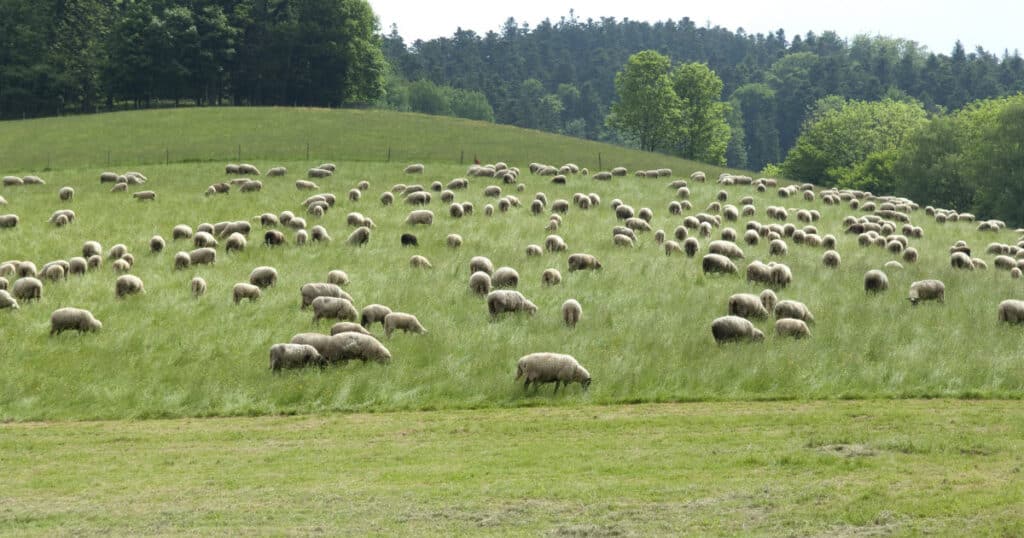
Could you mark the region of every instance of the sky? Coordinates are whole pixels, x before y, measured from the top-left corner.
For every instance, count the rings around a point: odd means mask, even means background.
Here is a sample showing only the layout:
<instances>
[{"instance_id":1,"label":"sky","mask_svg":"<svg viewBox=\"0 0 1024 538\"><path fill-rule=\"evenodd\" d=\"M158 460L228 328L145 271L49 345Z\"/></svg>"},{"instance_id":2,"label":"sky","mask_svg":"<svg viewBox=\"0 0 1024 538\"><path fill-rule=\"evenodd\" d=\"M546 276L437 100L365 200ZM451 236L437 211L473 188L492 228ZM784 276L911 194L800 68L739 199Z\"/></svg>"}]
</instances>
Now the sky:
<instances>
[{"instance_id":1,"label":"sky","mask_svg":"<svg viewBox=\"0 0 1024 538\"><path fill-rule=\"evenodd\" d=\"M1024 3L1017 0L847 0L706 0L702 2L639 0L597 0L575 1L553 0L521 0L510 2L497 2L482 0L368 0L380 20L382 30L387 34L393 22L408 45L419 39L427 40L438 37L449 37L460 27L482 35L491 30L498 31L510 16L520 24L527 22L532 27L547 17L554 23L569 15L571 8L580 21L605 17L653 22L688 17L701 27L707 23L734 31L741 27L749 34L773 32L782 27L790 41L794 35L831 30L848 40L859 34L880 35L909 39L927 47L932 52L949 54L958 38L970 53L979 45L1000 57L1004 50L1024 52L1024 32L1019 31L1020 22L1024 17Z\"/></svg>"}]
</instances>

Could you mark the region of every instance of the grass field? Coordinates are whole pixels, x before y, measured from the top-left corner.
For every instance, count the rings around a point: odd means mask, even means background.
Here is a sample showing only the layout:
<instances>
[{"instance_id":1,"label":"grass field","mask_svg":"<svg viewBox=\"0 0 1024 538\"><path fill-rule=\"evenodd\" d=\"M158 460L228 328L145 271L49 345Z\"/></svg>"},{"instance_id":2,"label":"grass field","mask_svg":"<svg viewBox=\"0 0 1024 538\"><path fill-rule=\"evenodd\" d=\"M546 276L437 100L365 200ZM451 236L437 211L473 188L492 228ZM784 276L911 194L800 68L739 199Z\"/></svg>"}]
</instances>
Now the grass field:
<instances>
[{"instance_id":1,"label":"grass field","mask_svg":"<svg viewBox=\"0 0 1024 538\"><path fill-rule=\"evenodd\" d=\"M92 535L350 535L747 536L1018 536L1024 533L1024 483L1021 479L1024 413L1017 401L883 401L842 402L673 404L282 417L0 425L0 534L13 536Z\"/></svg>"},{"instance_id":2,"label":"grass field","mask_svg":"<svg viewBox=\"0 0 1024 538\"><path fill-rule=\"evenodd\" d=\"M193 248L181 240L155 256L146 251L151 235L169 236L173 224L248 219L263 212L300 211L306 194L292 184L314 161L255 161L263 169L283 163L293 172L285 178L265 178L261 193L203 197L206 185L225 179L220 162L142 166L159 198L155 203L138 202L97 182L101 168L76 168L43 173L48 185L4 188L8 211L21 215L22 226L1 232L0 259L30 259L38 264L79 255L84 240L126 244L138 259L133 272L145 281L147 294L115 301L111 268L45 286L43 301L2 314L5 345L0 352L0 417L6 420L95 419L267 414L339 411L474 408L591 403L899 397L1020 397L1024 392L1024 365L1019 357L1024 331L995 322L998 301L1022 296L1021 284L1003 271L960 272L949 268L947 246L965 238L980 255L988 241L1017 242L1014 232L977 232L969 222L936 224L920 212L913 219L926 230L924 239L910 242L922 252L920 261L890 275L891 291L872 298L863 294L862 275L894 257L882 249L858 247L854 236L841 234L840 220L853 210L788 198L786 206L821 210L820 234L836 233L843 264L837 271L821 268L822 249L790 244L790 254L779 260L791 265L796 279L779 297L804 301L817 316L811 339L797 341L773 337L759 345L713 345L709 321L725 313L728 295L762 289L736 276L703 276L698 258L666 257L647 233L633 250L612 246L610 229L618 223L608 205L613 198L654 210L653 227L671 232L683 220L664 209L675 196L664 180L624 178L605 183L578 176L561 186L525 173L524 203L543 190L552 201L579 192L598 192L604 203L591 211L571 210L559 232L573 252L591 252L603 260L604 271L568 273L566 252L526 257L526 244L544 242L546 217L532 216L526 208L483 216L485 179L476 179L456 199L475 203L477 214L461 219L449 218L445 205L434 201L435 225L415 229L403 224L409 205L380 206L377 196L397 182L444 182L464 174L465 166L429 163L424 176L402 175L403 164L342 162L338 175L320 182L323 192L336 192L342 201L319 221L334 237L333 243L271 249L261 246L259 225L246 252L227 255L221 248L217 265L173 272L173 252ZM417 315L430 332L426 335L400 334L386 343L396 359L388 368L370 364L271 375L267 370L267 349L299 332L326 331L330 323L311 324L311 313L299 310L299 286L324 279L334 267L348 271L357 308L374 302ZM551 397L549 386L537 396L525 396L512 379L518 356L543 350L570 353L588 367L595 380L590 393ZM478 254L519 270L522 292L541 307L536 317L514 316L490 323L483 300L467 291L468 259ZM61 305L89 308L106 324L100 334L48 336L48 315ZM282 280L257 303L232 305L229 290L259 264L277 267ZM911 307L905 298L910 281L936 277L947 283L946 303ZM345 245L347 212L360 211L378 223L370 244L362 249ZM727 188L732 202L750 193L759 211L753 218L766 223L765 206L781 203L775 195L740 186ZM584 319L574 331L561 325L558 307L570 296L583 303ZM717 184L691 184L694 213L714 199ZM59 207L72 207L79 216L74 224L58 230L45 221ZM193 275L202 275L211 285L207 296L194 302L187 287ZM559 268L565 278L561 286L542 287L539 274L547 267ZM360 202L345 201L345 193L363 178L372 184ZM433 270L412 270L407 261L414 252L424 255L434 264ZM419 234L419 249L400 248L397 236L409 231ZM766 243L745 248L747 260L768 260ZM60 204L55 191L63 184L78 189L73 202ZM447 233L461 233L466 244L457 251L444 246ZM512 163L526 168L525 147L511 145ZM662 166L659 156L647 154L644 169ZM757 325L771 334L772 319ZM746 219L731 225L742 231Z\"/></svg>"}]
</instances>

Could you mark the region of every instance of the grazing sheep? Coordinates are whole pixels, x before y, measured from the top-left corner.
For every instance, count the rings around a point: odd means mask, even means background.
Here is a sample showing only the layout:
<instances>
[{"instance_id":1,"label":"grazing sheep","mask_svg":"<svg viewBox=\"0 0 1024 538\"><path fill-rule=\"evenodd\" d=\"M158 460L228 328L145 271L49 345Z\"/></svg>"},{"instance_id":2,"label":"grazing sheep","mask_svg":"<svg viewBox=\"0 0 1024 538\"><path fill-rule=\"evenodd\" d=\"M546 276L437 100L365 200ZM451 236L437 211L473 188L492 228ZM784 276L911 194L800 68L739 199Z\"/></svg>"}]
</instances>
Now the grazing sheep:
<instances>
[{"instance_id":1,"label":"grazing sheep","mask_svg":"<svg viewBox=\"0 0 1024 538\"><path fill-rule=\"evenodd\" d=\"M778 298L772 289L765 289L760 293L759 297L762 304L769 312L774 312L774 309L778 302Z\"/></svg>"},{"instance_id":2,"label":"grazing sheep","mask_svg":"<svg viewBox=\"0 0 1024 538\"><path fill-rule=\"evenodd\" d=\"M229 253L233 251L244 251L247 245L247 242L245 238L242 234L236 232L231 234L228 238L225 244L225 251Z\"/></svg>"},{"instance_id":3,"label":"grazing sheep","mask_svg":"<svg viewBox=\"0 0 1024 538\"><path fill-rule=\"evenodd\" d=\"M426 334L428 332L417 319L415 315L399 312L391 312L384 317L383 324L385 335L389 340L394 331L399 329L405 332L411 332L419 334Z\"/></svg>"},{"instance_id":4,"label":"grazing sheep","mask_svg":"<svg viewBox=\"0 0 1024 538\"><path fill-rule=\"evenodd\" d=\"M21 261L16 264L15 275L20 278L23 277L35 277L39 274L35 264L30 261Z\"/></svg>"},{"instance_id":5,"label":"grazing sheep","mask_svg":"<svg viewBox=\"0 0 1024 538\"><path fill-rule=\"evenodd\" d=\"M193 232L192 228L187 225L183 224L175 225L172 231L172 240L187 239L191 238L193 236Z\"/></svg>"},{"instance_id":6,"label":"grazing sheep","mask_svg":"<svg viewBox=\"0 0 1024 538\"><path fill-rule=\"evenodd\" d=\"M887 290L889 285L887 275L881 270L874 269L866 272L864 278L864 288L866 293L878 293Z\"/></svg>"},{"instance_id":7,"label":"grazing sheep","mask_svg":"<svg viewBox=\"0 0 1024 538\"><path fill-rule=\"evenodd\" d=\"M87 271L88 267L88 263L86 259L82 257L72 257L69 261L68 270L68 274L75 275L84 275Z\"/></svg>"},{"instance_id":8,"label":"grazing sheep","mask_svg":"<svg viewBox=\"0 0 1024 538\"><path fill-rule=\"evenodd\" d=\"M312 321L315 323L322 319L336 319L344 321L356 321L359 315L349 299L339 297L317 296L311 303L314 313Z\"/></svg>"},{"instance_id":9,"label":"grazing sheep","mask_svg":"<svg viewBox=\"0 0 1024 538\"><path fill-rule=\"evenodd\" d=\"M218 242L213 236L213 235L207 232L199 231L193 237L193 245L198 248L207 247L214 247L218 246Z\"/></svg>"},{"instance_id":10,"label":"grazing sheep","mask_svg":"<svg viewBox=\"0 0 1024 538\"><path fill-rule=\"evenodd\" d=\"M496 319L500 314L507 312L517 312L524 311L531 315L535 314L537 310L537 306L533 303L525 298L520 292L512 290L497 290L490 292L487 296L487 300L488 310L492 320Z\"/></svg>"},{"instance_id":11,"label":"grazing sheep","mask_svg":"<svg viewBox=\"0 0 1024 538\"><path fill-rule=\"evenodd\" d=\"M1020 279L1023 275L1024 277L1024 271L1021 270L1020 267L1016 267L1012 269L1011 268L1010 274L1011 278L1016 279Z\"/></svg>"},{"instance_id":12,"label":"grazing sheep","mask_svg":"<svg viewBox=\"0 0 1024 538\"><path fill-rule=\"evenodd\" d=\"M302 298L301 309L307 308L313 301L316 297L325 297L344 298L351 299L338 285L329 283L306 283L300 289L300 293Z\"/></svg>"},{"instance_id":13,"label":"grazing sheep","mask_svg":"<svg viewBox=\"0 0 1024 538\"><path fill-rule=\"evenodd\" d=\"M786 244L783 240L779 239L775 239L770 242L769 247L769 255L776 256L786 256L788 253L788 248Z\"/></svg>"},{"instance_id":14,"label":"grazing sheep","mask_svg":"<svg viewBox=\"0 0 1024 538\"><path fill-rule=\"evenodd\" d=\"M58 194L59 200L64 201L69 201L73 199L75 192L72 187L65 186L58 190Z\"/></svg>"},{"instance_id":15,"label":"grazing sheep","mask_svg":"<svg viewBox=\"0 0 1024 538\"><path fill-rule=\"evenodd\" d=\"M364 328L358 323L343 321L334 324L331 328L330 333L332 336L343 332L355 332L367 335L371 335L371 333Z\"/></svg>"},{"instance_id":16,"label":"grazing sheep","mask_svg":"<svg viewBox=\"0 0 1024 538\"><path fill-rule=\"evenodd\" d=\"M203 247L190 251L188 254L191 265L210 264L214 264L216 260L216 250L210 247Z\"/></svg>"},{"instance_id":17,"label":"grazing sheep","mask_svg":"<svg viewBox=\"0 0 1024 538\"><path fill-rule=\"evenodd\" d=\"M299 190L319 190L320 187L315 183L311 181L305 180L299 180L295 181L295 187Z\"/></svg>"},{"instance_id":18,"label":"grazing sheep","mask_svg":"<svg viewBox=\"0 0 1024 538\"><path fill-rule=\"evenodd\" d=\"M260 175L260 172L258 168L251 164L246 163L242 163L238 165L238 173L245 175Z\"/></svg>"},{"instance_id":19,"label":"grazing sheep","mask_svg":"<svg viewBox=\"0 0 1024 538\"><path fill-rule=\"evenodd\" d=\"M174 259L174 269L177 270L188 268L191 264L191 258L188 252L180 251L175 254Z\"/></svg>"},{"instance_id":20,"label":"grazing sheep","mask_svg":"<svg viewBox=\"0 0 1024 538\"><path fill-rule=\"evenodd\" d=\"M377 304L366 305L362 310L359 321L361 326L368 327L375 323L380 322L383 328L384 318L393 311L385 305Z\"/></svg>"},{"instance_id":21,"label":"grazing sheep","mask_svg":"<svg viewBox=\"0 0 1024 538\"><path fill-rule=\"evenodd\" d=\"M432 265L429 260L425 257L420 255L413 255L409 261L410 267L414 268L418 268L431 269Z\"/></svg>"},{"instance_id":22,"label":"grazing sheep","mask_svg":"<svg viewBox=\"0 0 1024 538\"><path fill-rule=\"evenodd\" d=\"M587 390L592 381L590 374L574 357L564 354L542 352L525 355L517 361L517 372L515 381L525 377L524 390L532 383L536 392L540 384L555 382L555 394L560 385L567 387L572 382L579 382L583 391Z\"/></svg>"},{"instance_id":23,"label":"grazing sheep","mask_svg":"<svg viewBox=\"0 0 1024 538\"><path fill-rule=\"evenodd\" d=\"M277 230L269 230L264 233L264 245L269 246L276 246L281 245L285 243L285 237L283 233Z\"/></svg>"},{"instance_id":24,"label":"grazing sheep","mask_svg":"<svg viewBox=\"0 0 1024 538\"><path fill-rule=\"evenodd\" d=\"M234 304L239 304L243 299L247 299L251 302L261 298L261 291L259 287L248 283L237 283L233 286L232 293Z\"/></svg>"},{"instance_id":25,"label":"grazing sheep","mask_svg":"<svg viewBox=\"0 0 1024 538\"><path fill-rule=\"evenodd\" d=\"M562 280L561 273L557 269L553 268L549 268L544 270L541 277L541 281L543 286L552 286L560 284Z\"/></svg>"},{"instance_id":26,"label":"grazing sheep","mask_svg":"<svg viewBox=\"0 0 1024 538\"><path fill-rule=\"evenodd\" d=\"M838 268L841 263L841 258L838 252L834 250L828 250L823 254L822 258L822 262L825 267L830 268Z\"/></svg>"},{"instance_id":27,"label":"grazing sheep","mask_svg":"<svg viewBox=\"0 0 1024 538\"><path fill-rule=\"evenodd\" d=\"M951 254L950 259L951 267L955 269L974 270L975 266L969 254L960 251L956 251Z\"/></svg>"},{"instance_id":28,"label":"grazing sheep","mask_svg":"<svg viewBox=\"0 0 1024 538\"><path fill-rule=\"evenodd\" d=\"M156 200L156 193L153 191L141 191L133 193L132 197L141 201L146 200Z\"/></svg>"},{"instance_id":29,"label":"grazing sheep","mask_svg":"<svg viewBox=\"0 0 1024 538\"><path fill-rule=\"evenodd\" d=\"M431 196L429 192L421 191L417 191L411 193L406 196L406 203L410 205L425 205L429 204L431 200Z\"/></svg>"},{"instance_id":30,"label":"grazing sheep","mask_svg":"<svg viewBox=\"0 0 1024 538\"><path fill-rule=\"evenodd\" d=\"M51 314L50 320L51 326L50 335L59 334L66 330L75 330L81 332L99 331L102 327L102 323L96 319L90 311L76 308L67 307L58 309Z\"/></svg>"},{"instance_id":31,"label":"grazing sheep","mask_svg":"<svg viewBox=\"0 0 1024 538\"><path fill-rule=\"evenodd\" d=\"M494 273L494 265L488 258L481 256L474 256L469 263L469 269L470 273L478 272L478 271L486 273L489 276Z\"/></svg>"},{"instance_id":32,"label":"grazing sheep","mask_svg":"<svg viewBox=\"0 0 1024 538\"><path fill-rule=\"evenodd\" d=\"M282 166L276 166L278 167L273 167L268 170L267 175L269 177L280 177L286 175L288 169Z\"/></svg>"},{"instance_id":33,"label":"grazing sheep","mask_svg":"<svg viewBox=\"0 0 1024 538\"><path fill-rule=\"evenodd\" d=\"M249 283L262 289L276 285L278 277L278 274L275 268L268 266L260 266L253 269L249 276Z\"/></svg>"},{"instance_id":34,"label":"grazing sheep","mask_svg":"<svg viewBox=\"0 0 1024 538\"><path fill-rule=\"evenodd\" d=\"M400 242L402 247L413 246L418 246L418 240L416 236L412 234L407 233L403 233L400 237Z\"/></svg>"},{"instance_id":35,"label":"grazing sheep","mask_svg":"<svg viewBox=\"0 0 1024 538\"><path fill-rule=\"evenodd\" d=\"M394 195L390 192L385 192L381 194L379 199L382 205L389 206L393 204L394 200Z\"/></svg>"},{"instance_id":36,"label":"grazing sheep","mask_svg":"<svg viewBox=\"0 0 1024 538\"><path fill-rule=\"evenodd\" d=\"M119 299L123 298L128 295L140 294L145 292L143 281L139 277L132 275L120 275L115 282L115 297Z\"/></svg>"},{"instance_id":37,"label":"grazing sheep","mask_svg":"<svg viewBox=\"0 0 1024 538\"><path fill-rule=\"evenodd\" d=\"M66 272L61 265L48 265L43 267L40 273L41 276L46 279L54 282L66 279Z\"/></svg>"},{"instance_id":38,"label":"grazing sheep","mask_svg":"<svg viewBox=\"0 0 1024 538\"><path fill-rule=\"evenodd\" d=\"M409 174L422 174L424 171L424 165L419 163L415 164L411 164L405 167L404 173Z\"/></svg>"},{"instance_id":39,"label":"grazing sheep","mask_svg":"<svg viewBox=\"0 0 1024 538\"><path fill-rule=\"evenodd\" d=\"M944 295L945 287L943 281L932 279L926 279L928 280L916 281L911 284L909 289L908 298L912 305L916 306L919 302L929 300L936 300L941 303L944 303Z\"/></svg>"},{"instance_id":40,"label":"grazing sheep","mask_svg":"<svg viewBox=\"0 0 1024 538\"><path fill-rule=\"evenodd\" d=\"M431 225L434 218L434 213L429 210L414 210L409 213L405 221L406 224L413 225Z\"/></svg>"},{"instance_id":41,"label":"grazing sheep","mask_svg":"<svg viewBox=\"0 0 1024 538\"><path fill-rule=\"evenodd\" d=\"M716 240L710 242L708 246L709 253L721 255L731 259L744 259L744 252L734 243L722 240Z\"/></svg>"},{"instance_id":42,"label":"grazing sheep","mask_svg":"<svg viewBox=\"0 0 1024 538\"><path fill-rule=\"evenodd\" d=\"M365 226L361 226L351 233L346 240L347 244L355 246L363 246L370 240L370 229Z\"/></svg>"},{"instance_id":43,"label":"grazing sheep","mask_svg":"<svg viewBox=\"0 0 1024 538\"><path fill-rule=\"evenodd\" d=\"M393 355L377 339L372 336L356 332L346 331L331 336L314 333L305 333L294 336L291 343L308 343L317 349L326 360L330 364L352 360L360 360L366 362L371 360L385 365L391 361Z\"/></svg>"},{"instance_id":44,"label":"grazing sheep","mask_svg":"<svg viewBox=\"0 0 1024 538\"><path fill-rule=\"evenodd\" d=\"M518 287L519 281L519 274L514 268L508 267L500 267L491 274L491 283L494 288L514 288Z\"/></svg>"},{"instance_id":45,"label":"grazing sheep","mask_svg":"<svg viewBox=\"0 0 1024 538\"><path fill-rule=\"evenodd\" d=\"M594 256L586 253L576 253L569 256L568 260L569 272L574 272L580 270L598 270L603 268L603 267L599 260Z\"/></svg>"},{"instance_id":46,"label":"grazing sheep","mask_svg":"<svg viewBox=\"0 0 1024 538\"><path fill-rule=\"evenodd\" d=\"M207 287L207 282L202 278L197 276L192 278L190 282L190 288L193 298L198 298L202 296L206 293Z\"/></svg>"},{"instance_id":47,"label":"grazing sheep","mask_svg":"<svg viewBox=\"0 0 1024 538\"><path fill-rule=\"evenodd\" d=\"M476 271L471 274L469 281L469 287L472 292L478 295L487 295L492 290L490 274L482 271Z\"/></svg>"},{"instance_id":48,"label":"grazing sheep","mask_svg":"<svg viewBox=\"0 0 1024 538\"><path fill-rule=\"evenodd\" d=\"M526 256L531 257L541 256L543 253L543 249L539 245L531 244L526 246L525 252Z\"/></svg>"},{"instance_id":49,"label":"grazing sheep","mask_svg":"<svg viewBox=\"0 0 1024 538\"><path fill-rule=\"evenodd\" d=\"M738 293L730 296L728 300L728 314L745 318L763 319L769 317L769 312L763 303L761 297L756 295L745 293Z\"/></svg>"},{"instance_id":50,"label":"grazing sheep","mask_svg":"<svg viewBox=\"0 0 1024 538\"><path fill-rule=\"evenodd\" d=\"M998 315L998 321L1003 322L1016 324L1019 323L1024 323L1024 300L1005 300L999 303L997 311Z\"/></svg>"},{"instance_id":51,"label":"grazing sheep","mask_svg":"<svg viewBox=\"0 0 1024 538\"><path fill-rule=\"evenodd\" d=\"M346 285L350 283L349 275L344 271L335 269L328 272L327 277L327 282L335 285L340 286Z\"/></svg>"},{"instance_id":52,"label":"grazing sheep","mask_svg":"<svg viewBox=\"0 0 1024 538\"><path fill-rule=\"evenodd\" d=\"M706 254L702 260L702 269L705 274L719 273L736 274L738 270L734 263L728 257L718 254Z\"/></svg>"},{"instance_id":53,"label":"grazing sheep","mask_svg":"<svg viewBox=\"0 0 1024 538\"><path fill-rule=\"evenodd\" d=\"M777 336L784 337L792 337L798 339L810 337L811 333L806 323L802 320L790 318L776 319L775 326L775 331Z\"/></svg>"},{"instance_id":54,"label":"grazing sheep","mask_svg":"<svg viewBox=\"0 0 1024 538\"><path fill-rule=\"evenodd\" d=\"M788 286L792 281L793 276L790 268L784 264L775 263L770 266L770 283L773 287L784 288Z\"/></svg>"},{"instance_id":55,"label":"grazing sheep","mask_svg":"<svg viewBox=\"0 0 1024 538\"><path fill-rule=\"evenodd\" d=\"M762 341L765 335L759 330L748 320L742 317L729 315L717 318L711 322L711 330L714 340L719 344L727 342L741 340Z\"/></svg>"},{"instance_id":56,"label":"grazing sheep","mask_svg":"<svg viewBox=\"0 0 1024 538\"><path fill-rule=\"evenodd\" d=\"M13 284L11 291L15 299L25 302L41 299L42 291L42 282L36 278L31 276L25 276L17 279Z\"/></svg>"},{"instance_id":57,"label":"grazing sheep","mask_svg":"<svg viewBox=\"0 0 1024 538\"><path fill-rule=\"evenodd\" d=\"M799 319L809 323L814 323L814 317L806 305L800 302L791 300L782 300L777 303L774 310L774 314L776 318L788 318Z\"/></svg>"},{"instance_id":58,"label":"grazing sheep","mask_svg":"<svg viewBox=\"0 0 1024 538\"><path fill-rule=\"evenodd\" d=\"M544 245L546 250L549 252L562 252L568 250L568 246L562 237L552 234L546 237Z\"/></svg>"},{"instance_id":59,"label":"grazing sheep","mask_svg":"<svg viewBox=\"0 0 1024 538\"><path fill-rule=\"evenodd\" d=\"M449 234L446 238L446 243L449 248L457 248L461 247L463 243L463 239L461 235L457 234Z\"/></svg>"},{"instance_id":60,"label":"grazing sheep","mask_svg":"<svg viewBox=\"0 0 1024 538\"><path fill-rule=\"evenodd\" d=\"M16 299L5 289L0 289L0 310L7 308L14 310L16 310L20 308L18 303Z\"/></svg>"},{"instance_id":61,"label":"grazing sheep","mask_svg":"<svg viewBox=\"0 0 1024 538\"><path fill-rule=\"evenodd\" d=\"M579 302L574 299L568 299L563 304L561 310L563 321L567 327L574 328L580 320L582 316L582 308Z\"/></svg>"},{"instance_id":62,"label":"grazing sheep","mask_svg":"<svg viewBox=\"0 0 1024 538\"><path fill-rule=\"evenodd\" d=\"M276 372L284 369L301 368L307 366L314 366L323 367L327 365L327 362L314 346L304 344L281 343L271 346L269 354L269 360L270 370Z\"/></svg>"},{"instance_id":63,"label":"grazing sheep","mask_svg":"<svg viewBox=\"0 0 1024 538\"><path fill-rule=\"evenodd\" d=\"M307 170L307 176L310 178L326 178L332 176L333 172L329 170L318 168L312 168Z\"/></svg>"}]
</instances>

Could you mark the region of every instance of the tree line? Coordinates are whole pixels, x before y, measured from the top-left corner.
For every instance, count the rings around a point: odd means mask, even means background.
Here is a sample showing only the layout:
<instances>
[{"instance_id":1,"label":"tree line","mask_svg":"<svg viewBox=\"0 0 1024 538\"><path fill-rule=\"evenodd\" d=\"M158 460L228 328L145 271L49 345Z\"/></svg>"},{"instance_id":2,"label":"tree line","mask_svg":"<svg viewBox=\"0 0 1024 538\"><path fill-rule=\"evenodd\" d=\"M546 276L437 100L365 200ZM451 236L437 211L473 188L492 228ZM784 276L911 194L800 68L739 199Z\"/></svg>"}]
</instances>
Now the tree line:
<instances>
[{"instance_id":1,"label":"tree line","mask_svg":"<svg viewBox=\"0 0 1024 538\"><path fill-rule=\"evenodd\" d=\"M6 0L0 3L0 118L4 119L151 106L157 103L328 106L373 105L383 95L385 65L376 17L366 0L56 0L52 1Z\"/></svg>"}]
</instances>

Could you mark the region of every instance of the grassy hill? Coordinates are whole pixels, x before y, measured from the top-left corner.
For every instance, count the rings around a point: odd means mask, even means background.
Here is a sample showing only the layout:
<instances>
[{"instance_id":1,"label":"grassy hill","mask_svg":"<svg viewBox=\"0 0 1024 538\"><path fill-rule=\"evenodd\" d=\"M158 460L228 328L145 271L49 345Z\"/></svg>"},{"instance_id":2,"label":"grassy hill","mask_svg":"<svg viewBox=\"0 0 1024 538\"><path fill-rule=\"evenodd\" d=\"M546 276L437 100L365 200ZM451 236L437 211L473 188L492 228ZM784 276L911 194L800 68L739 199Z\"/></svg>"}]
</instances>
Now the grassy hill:
<instances>
[{"instance_id":1,"label":"grassy hill","mask_svg":"<svg viewBox=\"0 0 1024 538\"><path fill-rule=\"evenodd\" d=\"M447 117L376 110L346 110L290 108L228 107L154 110L0 122L0 167L5 173L86 167L125 167L182 162L293 161L297 160L346 162L371 161L416 162L472 164L474 156L487 163L502 159L518 162L586 162L597 169L599 153L604 167L626 166L633 170L652 160L652 154L539 131ZM690 168L697 164L661 154L656 159L669 167ZM704 167L717 178L719 168Z\"/></svg>"}]
</instances>

